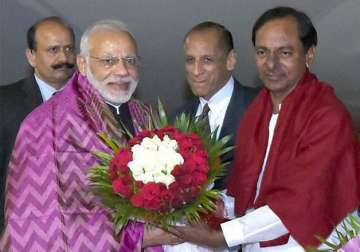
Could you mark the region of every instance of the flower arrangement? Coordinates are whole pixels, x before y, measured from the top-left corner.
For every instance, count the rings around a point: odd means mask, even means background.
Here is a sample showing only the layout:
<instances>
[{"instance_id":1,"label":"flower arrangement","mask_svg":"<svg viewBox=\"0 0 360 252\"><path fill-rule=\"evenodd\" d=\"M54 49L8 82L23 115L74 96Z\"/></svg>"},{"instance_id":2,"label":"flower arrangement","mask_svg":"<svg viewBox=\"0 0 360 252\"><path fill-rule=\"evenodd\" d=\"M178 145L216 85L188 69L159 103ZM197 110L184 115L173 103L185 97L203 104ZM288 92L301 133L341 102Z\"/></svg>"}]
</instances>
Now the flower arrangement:
<instances>
[{"instance_id":1,"label":"flower arrangement","mask_svg":"<svg viewBox=\"0 0 360 252\"><path fill-rule=\"evenodd\" d=\"M328 248L324 249L318 249L310 248L306 251L313 252L325 251L330 252L355 252L360 251L360 223L359 218L352 215L349 215L343 222L341 225L342 232L338 230L340 229L336 229L337 241L336 243L332 243L321 237L316 237Z\"/></svg>"},{"instance_id":2,"label":"flower arrangement","mask_svg":"<svg viewBox=\"0 0 360 252\"><path fill-rule=\"evenodd\" d=\"M221 155L232 149L232 147L223 148L231 136L216 140L216 132L211 135L204 131L204 122L192 119L189 115L181 114L176 120L173 126L169 125L163 107L159 101L159 113L150 113L151 124L139 134L131 138L126 145L121 145L104 133L99 134L103 141L112 149L113 153L95 152L96 156L100 159L100 164L90 170L90 178L94 191L99 195L106 206L113 210L115 224L118 231L132 219L159 224L165 227L185 218L189 222L200 221L200 216L216 210L216 201L219 196L219 191L207 189L222 173L223 165L220 160Z\"/></svg>"}]
</instances>

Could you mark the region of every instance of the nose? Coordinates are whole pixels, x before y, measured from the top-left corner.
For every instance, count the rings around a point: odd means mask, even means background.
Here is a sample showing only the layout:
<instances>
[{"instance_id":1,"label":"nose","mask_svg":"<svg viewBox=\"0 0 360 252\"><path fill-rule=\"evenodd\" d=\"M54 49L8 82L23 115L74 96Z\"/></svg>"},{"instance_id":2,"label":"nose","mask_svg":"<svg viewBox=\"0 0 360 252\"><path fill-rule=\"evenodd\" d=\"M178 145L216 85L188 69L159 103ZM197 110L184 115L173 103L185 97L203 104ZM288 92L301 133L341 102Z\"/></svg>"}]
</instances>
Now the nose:
<instances>
[{"instance_id":1,"label":"nose","mask_svg":"<svg viewBox=\"0 0 360 252\"><path fill-rule=\"evenodd\" d=\"M68 56L64 48L63 48L58 52L57 57L59 62L66 62L68 58Z\"/></svg>"},{"instance_id":2,"label":"nose","mask_svg":"<svg viewBox=\"0 0 360 252\"><path fill-rule=\"evenodd\" d=\"M126 65L123 60L120 59L118 63L115 65L113 70L115 74L122 76L126 76L129 75L128 67Z\"/></svg>"},{"instance_id":3,"label":"nose","mask_svg":"<svg viewBox=\"0 0 360 252\"><path fill-rule=\"evenodd\" d=\"M266 57L266 61L265 63L268 69L271 70L275 69L277 66L279 62L279 58L276 53L272 53L270 54Z\"/></svg>"},{"instance_id":4,"label":"nose","mask_svg":"<svg viewBox=\"0 0 360 252\"><path fill-rule=\"evenodd\" d=\"M195 61L194 66L193 73L196 77L197 76L202 74L204 70L202 62L200 60L196 60L198 61Z\"/></svg>"}]
</instances>

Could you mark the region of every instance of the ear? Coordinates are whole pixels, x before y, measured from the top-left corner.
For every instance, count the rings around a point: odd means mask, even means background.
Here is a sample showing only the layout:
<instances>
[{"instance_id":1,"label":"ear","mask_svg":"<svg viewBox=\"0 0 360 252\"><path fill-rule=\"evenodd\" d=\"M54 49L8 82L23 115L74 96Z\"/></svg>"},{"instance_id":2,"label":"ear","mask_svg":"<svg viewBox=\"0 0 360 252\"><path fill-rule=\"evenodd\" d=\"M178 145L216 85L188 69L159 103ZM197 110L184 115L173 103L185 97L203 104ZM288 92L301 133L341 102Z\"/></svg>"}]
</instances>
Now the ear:
<instances>
[{"instance_id":1,"label":"ear","mask_svg":"<svg viewBox=\"0 0 360 252\"><path fill-rule=\"evenodd\" d=\"M305 63L308 68L309 68L310 64L311 65L315 58L315 54L316 50L315 46L313 46L309 48L306 54L306 59L305 57L306 62Z\"/></svg>"},{"instance_id":2,"label":"ear","mask_svg":"<svg viewBox=\"0 0 360 252\"><path fill-rule=\"evenodd\" d=\"M28 48L25 52L28 63L34 68L36 67L36 58L35 51Z\"/></svg>"},{"instance_id":3,"label":"ear","mask_svg":"<svg viewBox=\"0 0 360 252\"><path fill-rule=\"evenodd\" d=\"M237 61L237 56L236 52L232 49L228 54L226 63L226 67L228 71L233 71L235 68Z\"/></svg>"},{"instance_id":4,"label":"ear","mask_svg":"<svg viewBox=\"0 0 360 252\"><path fill-rule=\"evenodd\" d=\"M79 72L84 76L86 76L87 70L87 63L86 59L83 55L79 54L78 53L76 60Z\"/></svg>"}]
</instances>

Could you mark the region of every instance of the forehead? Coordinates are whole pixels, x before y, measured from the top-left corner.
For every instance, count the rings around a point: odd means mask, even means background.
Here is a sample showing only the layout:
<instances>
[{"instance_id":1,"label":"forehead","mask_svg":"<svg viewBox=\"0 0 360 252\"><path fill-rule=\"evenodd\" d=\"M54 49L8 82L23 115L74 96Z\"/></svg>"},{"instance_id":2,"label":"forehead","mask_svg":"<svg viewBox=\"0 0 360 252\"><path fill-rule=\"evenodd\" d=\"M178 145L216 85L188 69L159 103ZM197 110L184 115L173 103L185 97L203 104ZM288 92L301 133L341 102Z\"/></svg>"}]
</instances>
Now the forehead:
<instances>
[{"instance_id":1,"label":"forehead","mask_svg":"<svg viewBox=\"0 0 360 252\"><path fill-rule=\"evenodd\" d=\"M120 31L114 30L103 30L101 31L97 31L92 34L89 39L90 51L91 53L115 55L118 56L124 56L130 54L137 54L137 47L135 42L131 35L127 32Z\"/></svg>"},{"instance_id":2,"label":"forehead","mask_svg":"<svg viewBox=\"0 0 360 252\"><path fill-rule=\"evenodd\" d=\"M211 29L207 30L201 31L194 31L189 34L185 40L184 47L185 53L187 54L200 55L211 55L220 53L224 53L220 46L220 34L218 31Z\"/></svg>"},{"instance_id":3,"label":"forehead","mask_svg":"<svg viewBox=\"0 0 360 252\"><path fill-rule=\"evenodd\" d=\"M296 45L301 44L299 33L297 20L293 17L289 16L289 17L274 19L265 23L262 27L260 27L256 33L256 37L255 46L264 46L268 45L277 46L286 46L286 44L292 45Z\"/></svg>"},{"instance_id":4,"label":"forehead","mask_svg":"<svg viewBox=\"0 0 360 252\"><path fill-rule=\"evenodd\" d=\"M69 43L72 44L74 43L72 35L68 28L64 26L64 25L57 22L49 21L45 21L47 22L42 23L37 27L35 35L35 39L38 46L57 45L61 45L65 43Z\"/></svg>"}]
</instances>

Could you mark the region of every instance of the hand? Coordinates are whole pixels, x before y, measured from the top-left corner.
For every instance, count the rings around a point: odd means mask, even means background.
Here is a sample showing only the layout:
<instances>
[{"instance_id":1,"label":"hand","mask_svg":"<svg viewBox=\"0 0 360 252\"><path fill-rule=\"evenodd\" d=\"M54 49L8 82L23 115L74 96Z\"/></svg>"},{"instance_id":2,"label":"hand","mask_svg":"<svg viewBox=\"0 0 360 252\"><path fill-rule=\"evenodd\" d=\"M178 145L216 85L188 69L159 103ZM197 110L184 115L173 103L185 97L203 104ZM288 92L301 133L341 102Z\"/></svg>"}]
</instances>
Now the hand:
<instances>
[{"instance_id":1,"label":"hand","mask_svg":"<svg viewBox=\"0 0 360 252\"><path fill-rule=\"evenodd\" d=\"M212 229L207 225L203 223L196 223L198 224L193 224L185 226L178 226L170 228L169 231L179 237L185 241L191 242L197 244L204 245L213 248L221 248L227 247L225 239L221 230L216 230Z\"/></svg>"},{"instance_id":2,"label":"hand","mask_svg":"<svg viewBox=\"0 0 360 252\"><path fill-rule=\"evenodd\" d=\"M150 246L161 245L175 245L183 242L183 240L171 233L166 231L161 228L147 225L144 228L143 244L142 247L145 248Z\"/></svg>"}]
</instances>

